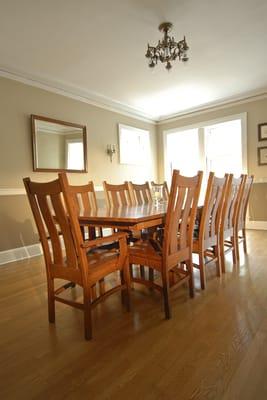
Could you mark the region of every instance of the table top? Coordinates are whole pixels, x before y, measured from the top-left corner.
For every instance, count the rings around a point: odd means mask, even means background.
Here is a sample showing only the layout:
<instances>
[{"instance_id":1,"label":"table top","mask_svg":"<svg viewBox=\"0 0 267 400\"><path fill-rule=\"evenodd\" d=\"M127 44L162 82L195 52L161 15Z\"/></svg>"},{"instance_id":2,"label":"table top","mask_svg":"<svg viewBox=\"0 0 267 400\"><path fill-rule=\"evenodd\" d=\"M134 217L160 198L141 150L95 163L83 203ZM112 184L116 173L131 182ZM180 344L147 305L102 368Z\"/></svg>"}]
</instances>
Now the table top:
<instances>
[{"instance_id":1,"label":"table top","mask_svg":"<svg viewBox=\"0 0 267 400\"><path fill-rule=\"evenodd\" d=\"M111 222L123 224L136 224L157 219L161 219L165 217L167 210L167 204L166 202L157 206L150 204L143 205L139 206L124 206L113 208L100 207L96 209L89 210L81 210L79 216L80 221L95 223Z\"/></svg>"}]
</instances>

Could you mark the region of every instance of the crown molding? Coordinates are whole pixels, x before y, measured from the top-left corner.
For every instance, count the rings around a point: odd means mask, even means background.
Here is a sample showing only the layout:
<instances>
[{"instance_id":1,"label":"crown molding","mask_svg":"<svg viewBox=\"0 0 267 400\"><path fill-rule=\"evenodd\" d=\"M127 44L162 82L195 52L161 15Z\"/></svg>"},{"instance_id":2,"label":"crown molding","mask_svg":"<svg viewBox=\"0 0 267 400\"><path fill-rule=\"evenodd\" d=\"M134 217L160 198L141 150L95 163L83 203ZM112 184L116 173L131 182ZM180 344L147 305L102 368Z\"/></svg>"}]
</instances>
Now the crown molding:
<instances>
[{"instance_id":1,"label":"crown molding","mask_svg":"<svg viewBox=\"0 0 267 400\"><path fill-rule=\"evenodd\" d=\"M258 92L245 93L241 96L223 99L224 100L211 102L207 104L169 115L156 118L149 115L139 110L116 101L89 91L82 91L81 89L58 83L51 82L47 80L42 80L39 78L4 67L0 67L0 77L2 77L13 80L57 94L79 101L104 109L109 111L114 112L148 123L156 125L162 125L168 123L174 122L181 119L227 108L231 106L235 106L253 101L262 100L267 98L267 89L265 88Z\"/></svg>"},{"instance_id":2,"label":"crown molding","mask_svg":"<svg viewBox=\"0 0 267 400\"><path fill-rule=\"evenodd\" d=\"M0 66L0 77L2 77L13 80L57 94L76 100L101 108L109 111L118 113L148 123L155 124L156 121L149 115L139 110L106 97L89 91L85 91L78 88L68 86L61 83L56 83L43 79L42 80L33 76L6 68Z\"/></svg>"},{"instance_id":3,"label":"crown molding","mask_svg":"<svg viewBox=\"0 0 267 400\"><path fill-rule=\"evenodd\" d=\"M207 113L239 105L255 101L262 100L267 98L267 91L264 90L258 93L250 94L245 94L242 96L221 101L216 101L206 104L202 106L178 113L173 114L167 117L160 118L156 121L156 125L162 125L168 123L174 122L181 119L188 118Z\"/></svg>"}]
</instances>

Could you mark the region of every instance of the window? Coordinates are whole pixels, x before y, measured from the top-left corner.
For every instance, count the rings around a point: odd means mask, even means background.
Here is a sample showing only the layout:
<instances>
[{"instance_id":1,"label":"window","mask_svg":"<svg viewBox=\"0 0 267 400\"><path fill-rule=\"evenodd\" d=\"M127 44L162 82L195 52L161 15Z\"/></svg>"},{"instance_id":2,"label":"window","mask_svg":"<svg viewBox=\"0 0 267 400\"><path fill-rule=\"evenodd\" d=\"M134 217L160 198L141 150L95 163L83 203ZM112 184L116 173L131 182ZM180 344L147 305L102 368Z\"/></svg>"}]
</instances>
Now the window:
<instances>
[{"instance_id":1,"label":"window","mask_svg":"<svg viewBox=\"0 0 267 400\"><path fill-rule=\"evenodd\" d=\"M199 144L198 129L192 129L188 130L182 131L172 133L167 136L167 151L169 162L168 164L169 168L169 175L172 175L172 171L176 169L180 170L181 174L188 176L195 175L195 171L199 170Z\"/></svg>"},{"instance_id":2,"label":"window","mask_svg":"<svg viewBox=\"0 0 267 400\"><path fill-rule=\"evenodd\" d=\"M66 145L67 163L66 168L69 169L78 170L82 170L84 167L84 158L83 147L83 143L81 140L69 139L67 140L66 141Z\"/></svg>"},{"instance_id":3,"label":"window","mask_svg":"<svg viewBox=\"0 0 267 400\"><path fill-rule=\"evenodd\" d=\"M204 170L204 179L207 179L209 172L213 171L216 176L223 176L226 172L232 173L236 176L247 172L246 157L247 157L246 138L246 114L242 114L224 119L203 123L193 127L185 127L181 129L173 130L165 132L165 177L170 183L173 169L179 169L182 174L187 176L196 174L198 170Z\"/></svg>"},{"instance_id":4,"label":"window","mask_svg":"<svg viewBox=\"0 0 267 400\"><path fill-rule=\"evenodd\" d=\"M151 162L150 144L150 140L149 131L144 130L136 128L129 126L119 124L119 136L120 158L120 163L125 164L146 165Z\"/></svg>"}]
</instances>

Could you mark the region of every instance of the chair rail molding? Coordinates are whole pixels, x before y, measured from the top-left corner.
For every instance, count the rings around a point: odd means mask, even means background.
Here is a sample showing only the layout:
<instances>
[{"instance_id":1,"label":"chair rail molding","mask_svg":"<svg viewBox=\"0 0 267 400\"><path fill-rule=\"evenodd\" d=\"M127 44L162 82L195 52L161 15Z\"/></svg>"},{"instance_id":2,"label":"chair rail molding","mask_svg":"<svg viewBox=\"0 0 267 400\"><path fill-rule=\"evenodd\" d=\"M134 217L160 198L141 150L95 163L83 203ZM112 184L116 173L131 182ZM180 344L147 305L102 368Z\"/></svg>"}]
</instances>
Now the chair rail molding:
<instances>
[{"instance_id":1,"label":"chair rail molding","mask_svg":"<svg viewBox=\"0 0 267 400\"><path fill-rule=\"evenodd\" d=\"M0 196L7 196L22 195L26 195L26 192L24 188L0 188ZM101 186L95 186L95 191L97 192L101 192L103 191L103 187Z\"/></svg>"}]
</instances>

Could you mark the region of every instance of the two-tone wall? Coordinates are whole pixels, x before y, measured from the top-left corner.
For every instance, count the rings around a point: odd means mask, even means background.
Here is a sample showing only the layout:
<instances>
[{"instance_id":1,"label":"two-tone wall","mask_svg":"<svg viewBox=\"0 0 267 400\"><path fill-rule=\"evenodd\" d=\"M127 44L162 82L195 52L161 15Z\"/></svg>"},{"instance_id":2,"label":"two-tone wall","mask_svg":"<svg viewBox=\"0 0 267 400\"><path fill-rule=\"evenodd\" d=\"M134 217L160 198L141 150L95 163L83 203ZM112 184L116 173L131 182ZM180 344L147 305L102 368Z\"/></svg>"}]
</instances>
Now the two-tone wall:
<instances>
[{"instance_id":1,"label":"two-tone wall","mask_svg":"<svg viewBox=\"0 0 267 400\"><path fill-rule=\"evenodd\" d=\"M142 182L146 180L157 179L157 141L155 125L63 96L41 89L8 79L0 78L0 252L31 245L38 242L36 231L26 196L23 192L23 177L30 176L32 180L41 181L56 179L57 173L47 173L33 172L30 115L35 114L85 125L87 128L88 174L68 174L72 184L83 184L92 179L97 187L104 180L113 183L118 183L130 180L137 182ZM119 163L119 155L117 151L112 163L106 153L106 144L114 144L118 146L118 123L129 125L139 128L150 130L152 162L150 168L134 165L123 165Z\"/></svg>"},{"instance_id":2,"label":"two-tone wall","mask_svg":"<svg viewBox=\"0 0 267 400\"><path fill-rule=\"evenodd\" d=\"M57 173L47 173L33 172L32 163L32 151L30 115L35 114L85 125L87 126L88 174L69 174L70 182L74 184L82 184L92 179L97 187L102 184L103 179L116 184L130 179L135 182L142 182L146 180L164 180L163 142L163 134L165 130L192 125L222 118L232 115L247 113L248 172L255 175L256 184L254 185L250 209L251 218L255 228L267 228L267 220L266 204L267 198L267 166L258 166L257 157L258 138L257 134L258 124L267 121L267 98L259 100L221 107L209 111L196 113L167 122L156 124L150 123L85 103L71 98L5 78L0 78L0 262L10 261L40 252L38 245L38 238L26 196L23 187L22 178L28 176L37 181L44 181L56 179ZM152 162L150 168L134 165L123 165L119 163L119 155L117 151L112 163L106 153L106 144L114 144L118 146L118 127L119 123L150 130ZM98 192L97 196L103 199L103 193ZM266 144L261 142L262 147Z\"/></svg>"}]
</instances>

